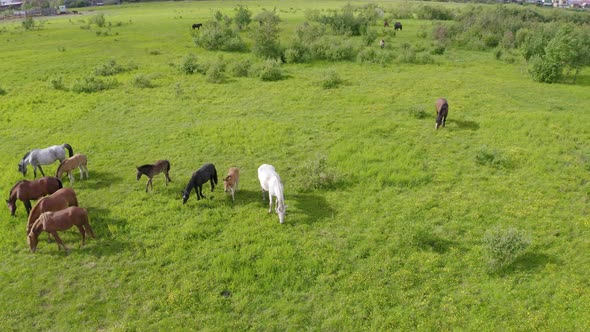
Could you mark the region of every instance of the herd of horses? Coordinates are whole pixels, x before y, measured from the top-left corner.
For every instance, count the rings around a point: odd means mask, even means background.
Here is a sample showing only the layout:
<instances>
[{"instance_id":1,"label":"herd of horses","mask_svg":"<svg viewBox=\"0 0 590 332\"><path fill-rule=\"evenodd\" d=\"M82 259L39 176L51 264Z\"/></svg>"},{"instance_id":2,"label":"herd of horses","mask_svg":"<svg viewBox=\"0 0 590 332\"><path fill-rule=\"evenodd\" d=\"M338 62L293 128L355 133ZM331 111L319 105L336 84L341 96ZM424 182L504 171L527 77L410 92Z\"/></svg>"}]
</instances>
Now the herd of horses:
<instances>
[{"instance_id":1,"label":"herd of horses","mask_svg":"<svg viewBox=\"0 0 590 332\"><path fill-rule=\"evenodd\" d=\"M80 168L80 179L88 178L87 157L82 154L73 154L73 149L69 144L56 145L43 149L35 149L27 152L18 165L19 171L26 177L28 164L34 167L34 177L38 167L44 177L39 179L18 181L9 191L9 198L6 202L11 215L14 216L16 211L16 200L22 200L29 218L26 227L27 239L32 252L36 251L39 236L42 231L49 233L57 241L58 249L63 248L67 252L69 251L58 236L57 231L63 231L75 226L79 229L82 239L82 246L85 242L86 234L95 235L89 223L87 210L78 206L78 202L75 191L71 188L64 188L61 179L63 174L67 173L71 183L75 182L71 171L76 168ZM273 203L273 197L275 202L275 211L281 224L284 223L286 212L282 180L272 165L264 164L258 168L258 177L264 200L264 192L268 192L269 204L269 213L272 213ZM194 189L198 200L205 197L202 190L203 185L210 181L211 193L218 183L218 175L215 167L212 163L207 163L193 173L188 183L182 193L182 200L183 206L190 197L190 193ZM147 193L152 183L153 177L161 173L165 175L166 185L172 181L169 175L170 165L169 160L158 160L157 162L136 167L138 181L144 174L148 179L145 190ZM235 200L235 193L238 189L239 179L239 168L231 167L223 180L225 193L231 193L233 203ZM446 98L438 98L435 103L435 109L437 114L435 128L445 127L449 107ZM40 165L50 165L57 160L61 161L55 176L46 176ZM31 200L38 200L34 207L31 207ZM66 158L66 149L69 153L69 158Z\"/></svg>"}]
</instances>

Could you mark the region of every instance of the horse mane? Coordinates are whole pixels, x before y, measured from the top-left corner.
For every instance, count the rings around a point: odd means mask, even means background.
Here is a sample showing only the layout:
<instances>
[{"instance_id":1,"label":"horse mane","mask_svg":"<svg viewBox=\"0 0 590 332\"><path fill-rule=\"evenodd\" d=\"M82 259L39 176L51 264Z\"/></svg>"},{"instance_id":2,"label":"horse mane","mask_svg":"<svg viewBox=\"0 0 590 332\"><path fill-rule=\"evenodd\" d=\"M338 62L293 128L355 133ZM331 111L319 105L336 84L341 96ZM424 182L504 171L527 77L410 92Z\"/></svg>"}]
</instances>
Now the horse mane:
<instances>
[{"instance_id":1,"label":"horse mane","mask_svg":"<svg viewBox=\"0 0 590 332\"><path fill-rule=\"evenodd\" d=\"M9 195L13 193L12 192L16 187L17 186L21 183L27 180L20 180L10 189L9 194Z\"/></svg>"},{"instance_id":2,"label":"horse mane","mask_svg":"<svg viewBox=\"0 0 590 332\"><path fill-rule=\"evenodd\" d=\"M23 157L22 160L26 159L30 154L32 152L31 151L27 152Z\"/></svg>"},{"instance_id":3,"label":"horse mane","mask_svg":"<svg viewBox=\"0 0 590 332\"><path fill-rule=\"evenodd\" d=\"M35 235L35 231L38 225L45 220L46 220L46 213L42 213L36 221L32 225L28 235L30 236L34 236Z\"/></svg>"}]
</instances>

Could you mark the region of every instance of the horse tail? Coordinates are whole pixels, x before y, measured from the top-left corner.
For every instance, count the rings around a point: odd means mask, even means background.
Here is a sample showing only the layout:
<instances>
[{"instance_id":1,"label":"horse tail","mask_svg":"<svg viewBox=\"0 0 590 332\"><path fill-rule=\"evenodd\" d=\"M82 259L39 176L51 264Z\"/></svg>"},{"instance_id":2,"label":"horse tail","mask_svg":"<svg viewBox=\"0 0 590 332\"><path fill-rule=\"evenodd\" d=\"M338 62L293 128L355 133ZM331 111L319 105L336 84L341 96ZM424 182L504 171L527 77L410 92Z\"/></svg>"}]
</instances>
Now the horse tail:
<instances>
[{"instance_id":1,"label":"horse tail","mask_svg":"<svg viewBox=\"0 0 590 332\"><path fill-rule=\"evenodd\" d=\"M67 143L65 143L61 146L66 149L67 149L69 153L69 157L72 157L73 155L73 148Z\"/></svg>"},{"instance_id":2,"label":"horse tail","mask_svg":"<svg viewBox=\"0 0 590 332\"><path fill-rule=\"evenodd\" d=\"M170 171L171 165L170 167L170 163L167 159L166 162L166 171Z\"/></svg>"},{"instance_id":3,"label":"horse tail","mask_svg":"<svg viewBox=\"0 0 590 332\"><path fill-rule=\"evenodd\" d=\"M59 189L63 188L63 184L61 180L58 178L57 177L58 185L58 189Z\"/></svg>"},{"instance_id":4,"label":"horse tail","mask_svg":"<svg viewBox=\"0 0 590 332\"><path fill-rule=\"evenodd\" d=\"M217 186L218 182L218 177L216 169L214 167L213 172L214 172L213 175L214 182Z\"/></svg>"}]
</instances>

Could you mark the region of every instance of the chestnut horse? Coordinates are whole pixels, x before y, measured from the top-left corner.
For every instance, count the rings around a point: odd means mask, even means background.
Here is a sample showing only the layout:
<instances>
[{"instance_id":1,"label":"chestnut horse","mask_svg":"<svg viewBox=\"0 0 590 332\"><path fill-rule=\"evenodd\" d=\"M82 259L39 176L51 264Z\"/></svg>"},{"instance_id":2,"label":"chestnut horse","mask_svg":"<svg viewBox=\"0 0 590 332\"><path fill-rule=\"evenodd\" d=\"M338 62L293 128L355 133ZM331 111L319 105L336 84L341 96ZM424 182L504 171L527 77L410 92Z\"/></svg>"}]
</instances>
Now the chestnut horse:
<instances>
[{"instance_id":1,"label":"chestnut horse","mask_svg":"<svg viewBox=\"0 0 590 332\"><path fill-rule=\"evenodd\" d=\"M16 183L10 191L9 198L6 202L12 216L15 216L16 206L16 200L20 199L24 204L28 215L32 207L31 206L30 200L36 200L47 195L52 194L63 187L62 183L57 177L44 177L40 179L30 181L26 180L23 180Z\"/></svg>"},{"instance_id":2,"label":"chestnut horse","mask_svg":"<svg viewBox=\"0 0 590 332\"><path fill-rule=\"evenodd\" d=\"M84 172L86 173L86 178L88 178L87 159L86 155L80 154L76 154L62 161L57 170L56 175L57 178L61 179L64 172L67 173L70 180L70 184L74 182L74 177L72 174L72 170L79 167L80 173L80 180L84 179L83 178Z\"/></svg>"},{"instance_id":3,"label":"chestnut horse","mask_svg":"<svg viewBox=\"0 0 590 332\"><path fill-rule=\"evenodd\" d=\"M136 167L137 171L137 181L141 178L142 175L146 175L149 179L146 185L146 192L148 192L148 186L151 186L153 190L152 180L154 176L159 174L163 172L165 176L166 180L166 187L168 182L173 182L170 178L168 173L170 170L170 164L168 160L159 160L153 164L148 164Z\"/></svg>"},{"instance_id":4,"label":"chestnut horse","mask_svg":"<svg viewBox=\"0 0 590 332\"><path fill-rule=\"evenodd\" d=\"M447 100L443 98L438 98L440 99L437 99L435 104L437 115L435 127L435 129L438 129L442 124L442 127L445 127L447 115L448 115L448 110L449 108Z\"/></svg>"},{"instance_id":5,"label":"chestnut horse","mask_svg":"<svg viewBox=\"0 0 590 332\"><path fill-rule=\"evenodd\" d=\"M27 229L26 227L27 234L29 233L32 226L42 213L47 212L53 212L62 210L70 206L78 206L77 198L75 192L72 188L61 188L54 193L48 196L41 198L35 205L30 212L28 219Z\"/></svg>"},{"instance_id":6,"label":"chestnut horse","mask_svg":"<svg viewBox=\"0 0 590 332\"><path fill-rule=\"evenodd\" d=\"M239 169L236 167L232 167L228 170L228 174L224 179L223 181L224 185L224 191L227 192L231 192L232 197L232 201L235 201L234 196L236 190L237 192L239 181Z\"/></svg>"},{"instance_id":7,"label":"chestnut horse","mask_svg":"<svg viewBox=\"0 0 590 332\"><path fill-rule=\"evenodd\" d=\"M50 233L56 240L59 250L61 245L67 253L69 250L64 244L58 235L56 231L63 231L68 229L75 225L79 230L82 237L82 247L85 243L86 233L89 233L92 237L96 237L89 223L87 210L79 207L70 207L56 212L45 212L40 215L38 219L34 222L28 235L28 243L32 252L35 252L37 247L39 234L43 231Z\"/></svg>"}]
</instances>

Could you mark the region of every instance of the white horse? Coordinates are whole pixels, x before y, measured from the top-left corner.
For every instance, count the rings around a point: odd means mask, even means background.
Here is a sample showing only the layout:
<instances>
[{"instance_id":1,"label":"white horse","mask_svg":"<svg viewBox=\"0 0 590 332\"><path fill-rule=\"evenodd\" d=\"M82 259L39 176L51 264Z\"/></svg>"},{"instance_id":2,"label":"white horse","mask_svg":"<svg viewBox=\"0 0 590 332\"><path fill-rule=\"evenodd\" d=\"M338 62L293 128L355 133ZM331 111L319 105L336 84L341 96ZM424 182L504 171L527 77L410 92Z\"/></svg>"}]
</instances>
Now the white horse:
<instances>
[{"instance_id":1,"label":"white horse","mask_svg":"<svg viewBox=\"0 0 590 332\"><path fill-rule=\"evenodd\" d=\"M276 206L275 210L279 218L280 224L284 223L285 211L287 206L284 204L283 185L280 177L273 166L266 164L262 164L258 169L258 176L262 190L263 198L264 201L264 191L267 191L269 195L269 213L272 213L273 197L274 195L276 198Z\"/></svg>"},{"instance_id":2,"label":"white horse","mask_svg":"<svg viewBox=\"0 0 590 332\"><path fill-rule=\"evenodd\" d=\"M34 168L34 177L36 177L36 171L38 167L42 175L45 176L45 175L40 165L49 165L53 163L57 160L61 162L66 158L65 153L65 149L67 149L71 158L73 155L73 149L69 144L65 143L62 145L56 145L42 149L34 149L25 154L25 155L19 163L19 171L22 172L23 176L26 176L27 169L27 165L31 164Z\"/></svg>"}]
</instances>

